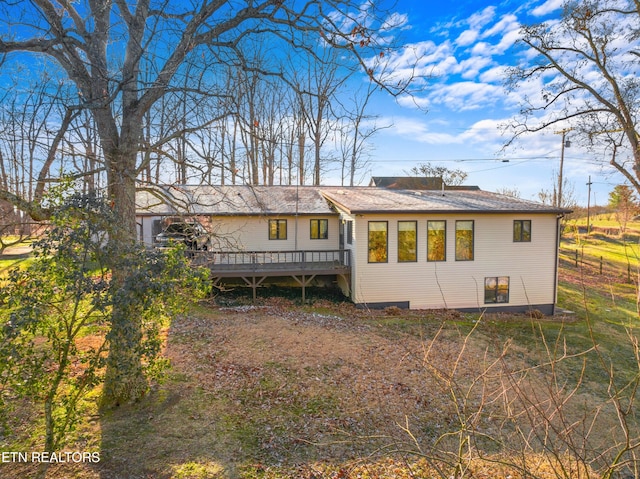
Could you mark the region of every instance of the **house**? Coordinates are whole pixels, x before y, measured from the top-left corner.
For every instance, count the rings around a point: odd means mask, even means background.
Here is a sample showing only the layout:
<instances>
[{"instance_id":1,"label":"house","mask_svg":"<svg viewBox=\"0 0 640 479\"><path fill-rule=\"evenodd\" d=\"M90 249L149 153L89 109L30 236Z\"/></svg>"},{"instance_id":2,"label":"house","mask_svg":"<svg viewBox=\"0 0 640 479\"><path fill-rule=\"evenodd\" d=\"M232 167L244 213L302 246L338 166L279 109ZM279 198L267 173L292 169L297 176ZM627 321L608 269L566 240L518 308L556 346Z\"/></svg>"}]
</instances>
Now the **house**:
<instances>
[{"instance_id":1,"label":"house","mask_svg":"<svg viewBox=\"0 0 640 479\"><path fill-rule=\"evenodd\" d=\"M306 286L316 283L323 284L339 281L348 289L349 262L348 251L339 248L339 217L318 188L299 186L186 186L141 191L137 195L137 218L140 239L147 245L153 245L153 239L161 230L164 219L182 216L198 219L212 234L212 248L206 252L195 252L195 261L210 266L214 283L244 282L253 289L254 299L258 287L268 280L273 282L291 278L301 287L304 299Z\"/></svg>"},{"instance_id":2,"label":"house","mask_svg":"<svg viewBox=\"0 0 640 479\"><path fill-rule=\"evenodd\" d=\"M216 281L240 278L254 290L270 278L289 276L304 288L317 278L331 278L355 304L373 308L392 306L415 309L453 309L465 311L489 310L522 311L537 309L546 314L553 314L556 301L559 227L564 210L477 189L434 190L424 189L391 189L374 187L248 186L184 186L158 192L139 195L138 218L142 240L150 244L153 232L164 216L182 214L200 217L214 234L217 242L213 250L198 256L200 262L208 264Z\"/></svg>"}]
</instances>

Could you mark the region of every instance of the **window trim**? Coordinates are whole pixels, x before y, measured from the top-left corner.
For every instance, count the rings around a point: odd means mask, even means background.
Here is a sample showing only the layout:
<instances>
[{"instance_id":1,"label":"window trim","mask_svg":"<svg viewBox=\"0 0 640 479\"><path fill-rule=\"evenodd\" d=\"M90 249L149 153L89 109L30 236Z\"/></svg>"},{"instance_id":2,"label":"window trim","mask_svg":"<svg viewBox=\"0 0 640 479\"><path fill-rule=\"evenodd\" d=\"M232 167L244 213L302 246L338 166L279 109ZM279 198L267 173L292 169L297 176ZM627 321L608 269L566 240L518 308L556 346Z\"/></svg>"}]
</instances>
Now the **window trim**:
<instances>
[{"instance_id":1,"label":"window trim","mask_svg":"<svg viewBox=\"0 0 640 479\"><path fill-rule=\"evenodd\" d=\"M475 220L456 220L455 229L455 261L475 261ZM459 223L471 223L471 249L469 258L463 258L459 257L458 240L458 227ZM468 231L466 230L459 230L462 231Z\"/></svg>"},{"instance_id":2,"label":"window trim","mask_svg":"<svg viewBox=\"0 0 640 479\"><path fill-rule=\"evenodd\" d=\"M484 278L484 304L508 304L510 301L510 276L490 276ZM506 296L504 300L500 301L500 282L506 280ZM492 289L488 287L488 282L492 280L495 281L495 285ZM486 294L492 291L494 300L488 299Z\"/></svg>"},{"instance_id":3,"label":"window trim","mask_svg":"<svg viewBox=\"0 0 640 479\"><path fill-rule=\"evenodd\" d=\"M397 263L410 263L418 261L418 222L415 220L401 220L397 222ZM413 232L415 233L414 246L414 259L402 260L400 258L400 227L401 223L413 223Z\"/></svg>"},{"instance_id":4,"label":"window trim","mask_svg":"<svg viewBox=\"0 0 640 479\"><path fill-rule=\"evenodd\" d=\"M325 240L329 238L329 228L328 219L319 218L310 219L310 240ZM313 223L317 221L317 228L318 236L316 237L313 236ZM326 226L324 232L324 236L322 236L322 230L320 226L323 222Z\"/></svg>"},{"instance_id":5,"label":"window trim","mask_svg":"<svg viewBox=\"0 0 640 479\"><path fill-rule=\"evenodd\" d=\"M532 220L513 220L513 242L531 242L532 234ZM525 230L523 225L528 222L528 239L525 239L523 234ZM516 225L520 223L520 234L521 235L517 236L516 231Z\"/></svg>"},{"instance_id":6,"label":"window trim","mask_svg":"<svg viewBox=\"0 0 640 479\"><path fill-rule=\"evenodd\" d=\"M368 263L374 264L379 263L389 263L389 236L388 221L379 220L381 221L368 221L367 251L367 255ZM384 261L371 261L371 232L372 234L371 225L374 223L385 224L384 234L385 232L385 257Z\"/></svg>"},{"instance_id":7,"label":"window trim","mask_svg":"<svg viewBox=\"0 0 640 479\"><path fill-rule=\"evenodd\" d=\"M446 248L447 240L447 220L427 220L427 262L446 262L447 258L447 246ZM429 223L442 223L444 227L443 227L442 231L444 232L443 245L444 245L443 252L443 259L430 259L429 236ZM432 230L435 231L441 231L439 230Z\"/></svg>"},{"instance_id":8,"label":"window trim","mask_svg":"<svg viewBox=\"0 0 640 479\"><path fill-rule=\"evenodd\" d=\"M286 219L269 219L268 228L268 236L269 240L287 240L288 232L288 227ZM276 224L276 232L275 236L272 236L272 224ZM284 225L284 237L281 237L281 225Z\"/></svg>"}]
</instances>

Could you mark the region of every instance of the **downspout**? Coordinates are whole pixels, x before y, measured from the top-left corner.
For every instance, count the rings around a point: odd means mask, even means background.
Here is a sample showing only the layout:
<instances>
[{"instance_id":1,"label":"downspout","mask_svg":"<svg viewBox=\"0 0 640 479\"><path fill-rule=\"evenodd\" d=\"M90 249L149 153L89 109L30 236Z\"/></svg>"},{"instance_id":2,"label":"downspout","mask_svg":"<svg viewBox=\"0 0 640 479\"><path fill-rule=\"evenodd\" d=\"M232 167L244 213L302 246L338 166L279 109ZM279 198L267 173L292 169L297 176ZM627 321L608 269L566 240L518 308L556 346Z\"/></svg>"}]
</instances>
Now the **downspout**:
<instances>
[{"instance_id":1,"label":"downspout","mask_svg":"<svg viewBox=\"0 0 640 479\"><path fill-rule=\"evenodd\" d=\"M563 214L558 214L556 220L556 243L555 260L554 283L554 298L552 306L552 315L555 315L556 311L557 295L558 284L559 262L559 258L561 235L561 221L565 215Z\"/></svg>"},{"instance_id":2,"label":"downspout","mask_svg":"<svg viewBox=\"0 0 640 479\"><path fill-rule=\"evenodd\" d=\"M294 240L294 250L298 252L298 224L299 202L299 187L297 183L296 185L296 198L295 209L294 232L295 235Z\"/></svg>"}]
</instances>

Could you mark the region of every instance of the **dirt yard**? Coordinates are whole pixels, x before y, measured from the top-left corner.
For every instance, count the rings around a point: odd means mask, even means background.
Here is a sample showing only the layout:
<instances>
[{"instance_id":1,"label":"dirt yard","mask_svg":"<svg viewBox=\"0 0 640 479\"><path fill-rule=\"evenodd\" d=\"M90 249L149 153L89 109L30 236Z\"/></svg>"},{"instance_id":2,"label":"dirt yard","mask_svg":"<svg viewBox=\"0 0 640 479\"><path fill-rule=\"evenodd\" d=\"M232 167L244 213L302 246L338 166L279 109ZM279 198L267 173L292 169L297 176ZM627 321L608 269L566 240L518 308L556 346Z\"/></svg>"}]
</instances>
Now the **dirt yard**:
<instances>
[{"instance_id":1,"label":"dirt yard","mask_svg":"<svg viewBox=\"0 0 640 479\"><path fill-rule=\"evenodd\" d=\"M429 447L443 432L459 428L461 419L487 407L471 385L497 351L492 351L490 336L478 334L472 344L464 345L464 335L475 321L456 313L435 312L361 311L352 305L318 301L311 306L298 306L286 299L262 299L257 305L203 306L189 316L175 320L167 332L166 353L173 365L166 382L155 386L143 401L91 419L79 432L77 441L66 449L73 451L100 451L100 463L91 465L62 464L52 466L47 477L57 479L134 479L277 478L370 477L421 477L420 449ZM29 465L1 466L0 477L29 477L35 470ZM484 434L494 433L489 414L473 427ZM469 394L452 401L452 392ZM485 389L489 383L480 381L477 387Z\"/></svg>"}]
</instances>

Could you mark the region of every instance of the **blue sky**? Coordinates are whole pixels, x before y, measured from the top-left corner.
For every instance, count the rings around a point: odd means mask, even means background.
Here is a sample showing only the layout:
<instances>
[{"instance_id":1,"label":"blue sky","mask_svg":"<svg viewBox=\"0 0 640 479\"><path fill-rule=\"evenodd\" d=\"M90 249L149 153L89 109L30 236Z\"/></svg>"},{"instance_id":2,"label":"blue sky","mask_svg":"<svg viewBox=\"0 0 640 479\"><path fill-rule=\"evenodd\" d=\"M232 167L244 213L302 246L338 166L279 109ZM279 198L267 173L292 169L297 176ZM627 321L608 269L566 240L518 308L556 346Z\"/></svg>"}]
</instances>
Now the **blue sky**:
<instances>
[{"instance_id":1,"label":"blue sky","mask_svg":"<svg viewBox=\"0 0 640 479\"><path fill-rule=\"evenodd\" d=\"M410 99L405 97L395 99L379 94L373 109L379 116L378 125L392 125L378 132L373 141L371 174L381 176L404 175L413 165L429 162L467 171L469 175L466 182L491 191L501 188L518 188L522 198L537 200L537 193L543 189L550 189L558 174L562 141L561 136L553 131L529 135L507 150L501 151L508 137L503 135L500 127L518 112L518 94L508 95L503 86L505 68L520 61L513 46L517 38L520 24L557 19L561 12L562 0L540 0L523 3L509 0L498 4L476 1L444 2L399 0L395 9L402 24L403 40L410 46L402 51L391 51L387 59L400 76L409 58L419 58L418 69L431 78L423 84L424 90ZM625 180L595 154L579 147L574 141L570 148L565 149L564 174L571 184L578 203L586 205L589 175L592 182L591 204L607 204L609 191Z\"/></svg>"}]
</instances>

